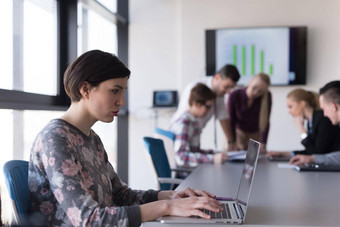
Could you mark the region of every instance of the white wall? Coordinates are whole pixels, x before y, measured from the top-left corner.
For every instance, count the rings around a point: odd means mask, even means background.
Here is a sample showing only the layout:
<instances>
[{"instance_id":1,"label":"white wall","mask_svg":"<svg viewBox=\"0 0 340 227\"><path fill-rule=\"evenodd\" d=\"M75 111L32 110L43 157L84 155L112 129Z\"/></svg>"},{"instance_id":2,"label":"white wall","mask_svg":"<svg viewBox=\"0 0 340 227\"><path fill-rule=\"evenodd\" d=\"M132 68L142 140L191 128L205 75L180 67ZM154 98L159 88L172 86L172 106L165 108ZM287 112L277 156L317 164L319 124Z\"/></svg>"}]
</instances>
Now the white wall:
<instances>
[{"instance_id":1,"label":"white wall","mask_svg":"<svg viewBox=\"0 0 340 227\"><path fill-rule=\"evenodd\" d=\"M156 123L153 112L150 108L152 104L152 91L159 89L175 89L181 92L186 84L205 75L205 56L204 35L205 29L222 27L299 25L308 27L307 85L302 87L317 91L319 87L331 80L339 79L339 72L337 63L340 58L340 27L338 23L340 19L340 0L334 0L241 0L130 0L130 17L129 64L132 74L129 84L129 106L131 113L130 120L129 183L131 187L144 189L155 187L155 181L151 174L152 169L146 158L144 145L142 140L142 136L152 136L154 124L167 129L172 112L164 111L159 113L160 117ZM271 128L267 145L270 150L281 150L301 148L298 134L292 123L292 119L288 114L285 104L285 96L294 86L287 87L272 87L273 101L271 120ZM202 146L207 147L212 146L213 126L211 122L204 131L202 137ZM222 147L223 134L219 127L219 147Z\"/></svg>"}]
</instances>

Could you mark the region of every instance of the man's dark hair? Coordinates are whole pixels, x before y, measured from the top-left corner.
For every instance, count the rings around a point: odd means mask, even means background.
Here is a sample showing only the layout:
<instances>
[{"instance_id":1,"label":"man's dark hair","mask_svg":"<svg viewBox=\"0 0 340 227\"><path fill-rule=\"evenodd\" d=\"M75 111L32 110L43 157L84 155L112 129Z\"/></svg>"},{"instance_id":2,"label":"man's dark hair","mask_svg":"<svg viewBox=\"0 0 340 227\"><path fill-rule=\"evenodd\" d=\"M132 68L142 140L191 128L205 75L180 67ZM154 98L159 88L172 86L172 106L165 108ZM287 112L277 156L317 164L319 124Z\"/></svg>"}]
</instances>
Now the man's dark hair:
<instances>
[{"instance_id":1,"label":"man's dark hair","mask_svg":"<svg viewBox=\"0 0 340 227\"><path fill-rule=\"evenodd\" d=\"M66 70L64 74L64 87L67 94L71 99L71 100L76 102L80 100L82 96L81 95L79 89L83 82L86 81L92 86L96 87L102 82L110 79L123 78L129 78L130 74L130 70L118 59L118 57L110 53L105 52L98 50L92 50L85 53L76 59Z\"/></svg>"},{"instance_id":2,"label":"man's dark hair","mask_svg":"<svg viewBox=\"0 0 340 227\"><path fill-rule=\"evenodd\" d=\"M189 104L190 106L195 102L199 103L203 105L208 101L210 100L214 100L216 97L215 93L208 87L204 84L200 83L197 83L191 90L189 98Z\"/></svg>"},{"instance_id":3,"label":"man's dark hair","mask_svg":"<svg viewBox=\"0 0 340 227\"><path fill-rule=\"evenodd\" d=\"M237 69L234 65L227 64L219 70L216 74L218 74L220 75L222 79L230 78L232 81L237 82L239 80L240 76L240 75Z\"/></svg>"},{"instance_id":4,"label":"man's dark hair","mask_svg":"<svg viewBox=\"0 0 340 227\"><path fill-rule=\"evenodd\" d=\"M339 105L340 105L340 81L331 81L322 87L319 92L327 101L333 102Z\"/></svg>"}]
</instances>

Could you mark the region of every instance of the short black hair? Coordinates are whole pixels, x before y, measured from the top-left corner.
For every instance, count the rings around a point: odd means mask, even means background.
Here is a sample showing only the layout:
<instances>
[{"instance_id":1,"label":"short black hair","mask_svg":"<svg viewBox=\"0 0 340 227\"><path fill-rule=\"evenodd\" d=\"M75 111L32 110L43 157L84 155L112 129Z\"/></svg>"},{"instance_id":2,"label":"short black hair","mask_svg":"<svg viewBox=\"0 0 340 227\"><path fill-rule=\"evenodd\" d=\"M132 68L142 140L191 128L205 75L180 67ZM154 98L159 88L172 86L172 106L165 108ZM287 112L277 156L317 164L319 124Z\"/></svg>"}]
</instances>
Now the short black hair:
<instances>
[{"instance_id":1,"label":"short black hair","mask_svg":"<svg viewBox=\"0 0 340 227\"><path fill-rule=\"evenodd\" d=\"M110 79L121 78L129 78L130 74L130 70L118 59L118 57L110 53L105 52L98 50L92 50L85 53L80 56L74 61L69 65L64 74L64 87L67 94L71 99L71 100L76 102L80 100L82 96L81 95L79 89L83 82L88 82L91 86L96 87L102 82Z\"/></svg>"},{"instance_id":2,"label":"short black hair","mask_svg":"<svg viewBox=\"0 0 340 227\"><path fill-rule=\"evenodd\" d=\"M219 74L223 79L229 78L233 81L236 82L240 79L240 75L238 69L233 65L228 64L224 66L215 74Z\"/></svg>"},{"instance_id":3,"label":"short black hair","mask_svg":"<svg viewBox=\"0 0 340 227\"><path fill-rule=\"evenodd\" d=\"M320 87L319 94L322 95L324 96L326 100L333 102L339 105L340 105L340 81L338 80L336 81L332 81L328 83L321 88Z\"/></svg>"}]
</instances>

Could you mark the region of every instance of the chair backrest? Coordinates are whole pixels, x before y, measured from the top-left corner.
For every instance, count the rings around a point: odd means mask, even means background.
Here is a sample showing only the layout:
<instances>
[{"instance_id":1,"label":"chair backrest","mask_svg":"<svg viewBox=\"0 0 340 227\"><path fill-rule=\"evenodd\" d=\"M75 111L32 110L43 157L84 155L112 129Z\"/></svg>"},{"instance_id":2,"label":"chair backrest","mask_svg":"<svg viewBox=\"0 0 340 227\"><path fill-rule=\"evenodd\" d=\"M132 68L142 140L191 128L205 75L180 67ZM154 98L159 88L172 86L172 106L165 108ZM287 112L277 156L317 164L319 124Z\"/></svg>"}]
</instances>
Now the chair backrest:
<instances>
[{"instance_id":1,"label":"chair backrest","mask_svg":"<svg viewBox=\"0 0 340 227\"><path fill-rule=\"evenodd\" d=\"M160 139L149 137L144 137L143 140L150 156L151 156L152 162L156 171L158 177L161 178L171 178L171 171L169 163L166 152L165 150L163 141ZM160 184L162 190L166 190L170 189L171 185L172 184Z\"/></svg>"},{"instance_id":2,"label":"chair backrest","mask_svg":"<svg viewBox=\"0 0 340 227\"><path fill-rule=\"evenodd\" d=\"M4 163L3 171L5 176L5 180L10 197L14 202L15 207L14 208L19 220L17 220L18 224L22 224L25 223L25 217L28 211L29 198L28 181L28 162L20 160L12 160Z\"/></svg>"},{"instance_id":3,"label":"chair backrest","mask_svg":"<svg viewBox=\"0 0 340 227\"><path fill-rule=\"evenodd\" d=\"M154 129L155 137L155 138L162 139L164 144L165 149L168 159L169 163L171 168L174 169L176 168L175 154L174 147L175 134L173 132L169 131L157 127Z\"/></svg>"},{"instance_id":4,"label":"chair backrest","mask_svg":"<svg viewBox=\"0 0 340 227\"><path fill-rule=\"evenodd\" d=\"M173 132L166 130L156 127L155 128L155 133L166 136L168 138L172 140L173 142L175 139L175 134Z\"/></svg>"}]
</instances>

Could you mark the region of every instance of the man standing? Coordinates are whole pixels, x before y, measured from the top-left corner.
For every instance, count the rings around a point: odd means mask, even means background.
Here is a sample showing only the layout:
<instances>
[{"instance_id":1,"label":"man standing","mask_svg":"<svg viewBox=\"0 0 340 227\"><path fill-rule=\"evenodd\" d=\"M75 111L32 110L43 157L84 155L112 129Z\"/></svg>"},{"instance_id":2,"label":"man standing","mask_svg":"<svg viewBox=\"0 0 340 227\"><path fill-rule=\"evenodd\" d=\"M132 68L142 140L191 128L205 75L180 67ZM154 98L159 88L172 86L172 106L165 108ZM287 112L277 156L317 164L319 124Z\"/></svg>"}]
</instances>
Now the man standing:
<instances>
[{"instance_id":1,"label":"man standing","mask_svg":"<svg viewBox=\"0 0 340 227\"><path fill-rule=\"evenodd\" d=\"M232 135L230 125L229 116L226 110L224 99L224 95L230 92L232 88L236 86L236 84L240 77L240 75L236 67L232 65L224 65L215 75L211 77L205 77L199 80L193 82L186 87L183 92L181 96L177 111L175 113L171 121L171 124L181 117L189 108L189 98L191 89L198 83L203 83L208 87L216 94L216 98L215 102L212 107L209 111L204 117L199 119L199 126L202 130L213 115L214 117L220 121L221 126L228 142L228 150L232 150L236 149L235 140Z\"/></svg>"},{"instance_id":2,"label":"man standing","mask_svg":"<svg viewBox=\"0 0 340 227\"><path fill-rule=\"evenodd\" d=\"M333 125L340 125L340 81L333 81L328 83L320 89L320 105L323 110L325 116L329 118ZM340 151L336 151L338 152L334 152L322 155L298 155L292 158L290 161L291 164L296 164L311 163L331 165L340 165Z\"/></svg>"}]
</instances>

